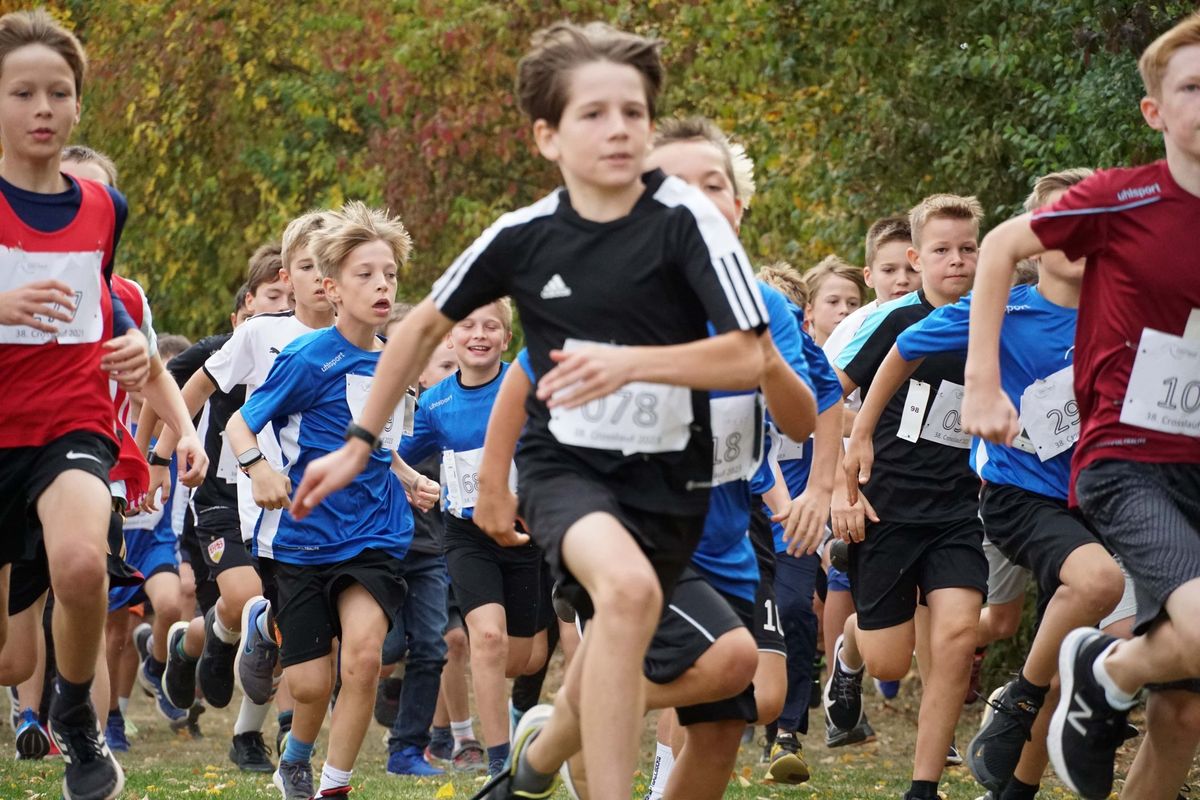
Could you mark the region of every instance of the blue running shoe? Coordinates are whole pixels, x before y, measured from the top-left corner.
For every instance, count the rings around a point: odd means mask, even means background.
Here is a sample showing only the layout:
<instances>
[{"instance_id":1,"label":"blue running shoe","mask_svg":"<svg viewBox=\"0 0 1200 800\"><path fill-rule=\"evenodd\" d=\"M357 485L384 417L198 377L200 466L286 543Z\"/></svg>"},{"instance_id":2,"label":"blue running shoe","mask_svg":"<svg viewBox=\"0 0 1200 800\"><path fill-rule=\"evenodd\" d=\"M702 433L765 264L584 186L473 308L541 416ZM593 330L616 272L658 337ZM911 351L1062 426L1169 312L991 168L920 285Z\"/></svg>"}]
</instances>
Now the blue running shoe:
<instances>
[{"instance_id":1,"label":"blue running shoe","mask_svg":"<svg viewBox=\"0 0 1200 800\"><path fill-rule=\"evenodd\" d=\"M168 700L163 690L162 681L162 675L155 676L149 669L149 661L145 660L138 667L138 681L145 688L151 690L155 699L155 705L159 715L171 723L178 723L188 718L188 711L176 707Z\"/></svg>"},{"instance_id":2,"label":"blue running shoe","mask_svg":"<svg viewBox=\"0 0 1200 800\"><path fill-rule=\"evenodd\" d=\"M116 752L128 752L131 748L125 732L125 721L120 711L115 710L110 712L107 718L104 738L108 745L109 750Z\"/></svg>"},{"instance_id":3,"label":"blue running shoe","mask_svg":"<svg viewBox=\"0 0 1200 800\"><path fill-rule=\"evenodd\" d=\"M40 724L36 713L29 707L21 711L15 737L16 751L17 760L40 760L50 753L50 738Z\"/></svg>"},{"instance_id":4,"label":"blue running shoe","mask_svg":"<svg viewBox=\"0 0 1200 800\"><path fill-rule=\"evenodd\" d=\"M892 700L897 696L900 688L900 680L893 680L885 681L876 678L874 680L875 686L879 694L886 700Z\"/></svg>"},{"instance_id":5,"label":"blue running shoe","mask_svg":"<svg viewBox=\"0 0 1200 800\"><path fill-rule=\"evenodd\" d=\"M387 765L387 774L393 775L418 776L422 777L437 776L445 774L444 770L433 766L426 762L421 747L411 746L389 754Z\"/></svg>"}]
</instances>

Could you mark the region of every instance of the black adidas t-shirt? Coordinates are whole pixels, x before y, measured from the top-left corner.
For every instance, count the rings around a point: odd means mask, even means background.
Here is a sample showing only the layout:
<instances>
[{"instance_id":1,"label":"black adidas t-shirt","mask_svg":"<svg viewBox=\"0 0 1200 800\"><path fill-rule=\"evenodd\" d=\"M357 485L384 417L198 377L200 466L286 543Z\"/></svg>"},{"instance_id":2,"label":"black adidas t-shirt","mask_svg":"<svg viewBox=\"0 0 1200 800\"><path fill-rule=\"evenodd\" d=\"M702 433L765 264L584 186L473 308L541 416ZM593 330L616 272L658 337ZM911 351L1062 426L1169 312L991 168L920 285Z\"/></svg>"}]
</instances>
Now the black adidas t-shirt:
<instances>
[{"instance_id":1,"label":"black adidas t-shirt","mask_svg":"<svg viewBox=\"0 0 1200 800\"><path fill-rule=\"evenodd\" d=\"M969 450L921 438L914 443L898 436L912 383L907 381L889 401L874 432L874 463L870 478L863 491L883 522L936 522L975 517L978 512L979 479L969 465ZM891 303L878 311L879 319L870 318L838 360L847 376L862 388L864 398L878 369L902 332L932 312L933 308L922 291ZM964 382L965 359L962 354L946 353L927 357L911 378L929 385L928 399L920 418L919 432L930 414L943 380L962 386Z\"/></svg>"},{"instance_id":2,"label":"black adidas t-shirt","mask_svg":"<svg viewBox=\"0 0 1200 800\"><path fill-rule=\"evenodd\" d=\"M749 262L729 224L700 191L657 170L643 175L645 190L627 217L603 223L583 219L572 207L566 189L560 189L531 206L505 215L485 231L451 266L435 284L431 295L442 313L456 320L505 295L511 295L519 312L534 373L544 376L554 365L548 354L570 338L624 345L672 345L703 339L710 320L718 333L764 329L768 316L749 268ZM530 422L518 448L517 467L524 480L568 470L593 476L616 491L622 503L656 513L703 514L707 509L711 470L708 392L691 391L694 421L689 442L682 451L649 455L559 444L549 429L550 413L532 392L526 402Z\"/></svg>"},{"instance_id":3,"label":"black adidas t-shirt","mask_svg":"<svg viewBox=\"0 0 1200 800\"><path fill-rule=\"evenodd\" d=\"M236 482L228 482L217 474L223 443L223 433L230 416L243 405L245 400L245 386L238 386L228 394L218 388L210 397L205 407L197 416L195 422L209 462L204 482L193 492L192 501L198 508L226 507L236 511L238 507ZM232 337L231 333L205 337L168 362L167 368L181 389L197 370L201 369L209 357L216 352Z\"/></svg>"}]
</instances>

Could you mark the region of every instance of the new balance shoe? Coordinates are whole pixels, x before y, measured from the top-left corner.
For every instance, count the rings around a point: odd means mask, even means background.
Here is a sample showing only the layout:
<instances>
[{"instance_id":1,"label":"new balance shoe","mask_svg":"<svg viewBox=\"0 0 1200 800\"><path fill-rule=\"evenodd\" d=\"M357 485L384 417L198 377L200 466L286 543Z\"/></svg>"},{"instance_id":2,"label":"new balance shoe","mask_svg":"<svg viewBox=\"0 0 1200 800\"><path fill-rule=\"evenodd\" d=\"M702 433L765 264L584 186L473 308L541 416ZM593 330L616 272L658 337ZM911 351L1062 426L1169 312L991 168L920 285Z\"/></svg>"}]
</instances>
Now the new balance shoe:
<instances>
[{"instance_id":1,"label":"new balance shoe","mask_svg":"<svg viewBox=\"0 0 1200 800\"><path fill-rule=\"evenodd\" d=\"M65 800L114 800L124 789L124 774L108 745L90 702L70 709L51 708L50 727L51 736L63 754L65 765L62 793Z\"/></svg>"},{"instance_id":2,"label":"new balance shoe","mask_svg":"<svg viewBox=\"0 0 1200 800\"><path fill-rule=\"evenodd\" d=\"M261 733L255 730L233 735L228 755L230 759L242 772L271 773L275 771L275 766L270 759L268 750Z\"/></svg>"},{"instance_id":3,"label":"new balance shoe","mask_svg":"<svg viewBox=\"0 0 1200 800\"><path fill-rule=\"evenodd\" d=\"M275 642L261 633L258 623L259 616L269 612L269 602L262 596L253 597L243 606L241 618L241 637L234 661L234 669L238 684L251 702L258 705L263 705L269 702L274 693L274 673L278 658L279 648Z\"/></svg>"},{"instance_id":4,"label":"new balance shoe","mask_svg":"<svg viewBox=\"0 0 1200 800\"><path fill-rule=\"evenodd\" d=\"M826 718L826 730L825 745L831 749L846 746L875 742L877 735L864 712L861 722L852 729L848 731L837 728Z\"/></svg>"},{"instance_id":5,"label":"new balance shoe","mask_svg":"<svg viewBox=\"0 0 1200 800\"><path fill-rule=\"evenodd\" d=\"M282 759L273 775L273 783L282 794L284 800L313 800L313 779L311 762L284 761Z\"/></svg>"},{"instance_id":6,"label":"new balance shoe","mask_svg":"<svg viewBox=\"0 0 1200 800\"><path fill-rule=\"evenodd\" d=\"M770 756L770 763L766 775L766 781L772 783L797 785L808 781L812 775L803 753L802 746L794 734L780 731Z\"/></svg>"},{"instance_id":7,"label":"new balance shoe","mask_svg":"<svg viewBox=\"0 0 1200 800\"><path fill-rule=\"evenodd\" d=\"M1050 759L1060 779L1073 791L1087 800L1107 798L1112 791L1115 753L1124 741L1129 708L1113 707L1093 671L1095 664L1117 640L1093 628L1080 628L1071 632L1064 640L1059 653L1060 701L1051 718L1047 740Z\"/></svg>"},{"instance_id":8,"label":"new balance shoe","mask_svg":"<svg viewBox=\"0 0 1200 800\"><path fill-rule=\"evenodd\" d=\"M1041 706L1040 702L1031 698L1019 696L1016 691L1017 683L1014 679L1003 686L998 694L994 693L989 699L991 714L986 715L980 729L969 744L966 758L968 767L977 781L986 788L998 795L1011 778L1019 760L1025 743L1030 740L1033 725Z\"/></svg>"},{"instance_id":9,"label":"new balance shoe","mask_svg":"<svg viewBox=\"0 0 1200 800\"><path fill-rule=\"evenodd\" d=\"M454 745L449 759L454 770L462 772L486 772L488 767L486 756L486 752L481 743L471 738L460 741Z\"/></svg>"},{"instance_id":10,"label":"new balance shoe","mask_svg":"<svg viewBox=\"0 0 1200 800\"><path fill-rule=\"evenodd\" d=\"M35 712L29 708L25 708L20 715L20 722L16 728L15 738L16 756L17 760L39 760L49 755L51 742L48 735L41 725Z\"/></svg>"},{"instance_id":11,"label":"new balance shoe","mask_svg":"<svg viewBox=\"0 0 1200 800\"><path fill-rule=\"evenodd\" d=\"M132 632L131 637L135 650L137 653L139 663L144 663L149 656L151 645L151 641L153 637L151 624L143 622L136 626ZM147 696L154 696L154 692L139 680L139 684Z\"/></svg>"},{"instance_id":12,"label":"new balance shoe","mask_svg":"<svg viewBox=\"0 0 1200 800\"><path fill-rule=\"evenodd\" d=\"M183 643L189 625L188 621L178 621L171 626L168 633L167 648L167 659L161 683L164 696L170 704L180 709L190 709L196 699L196 678L197 660L188 657L183 651Z\"/></svg>"},{"instance_id":13,"label":"new balance shoe","mask_svg":"<svg viewBox=\"0 0 1200 800\"><path fill-rule=\"evenodd\" d=\"M125 721L120 711L115 710L109 712L106 720L104 736L111 750L118 752L128 752L130 748Z\"/></svg>"},{"instance_id":14,"label":"new balance shoe","mask_svg":"<svg viewBox=\"0 0 1200 800\"><path fill-rule=\"evenodd\" d=\"M160 716L170 723L176 723L186 720L188 716L188 712L177 707L168 700L163 690L163 680L161 676L155 676L149 666L149 659L141 662L137 670L138 681L144 689L149 689L155 700L156 709Z\"/></svg>"},{"instance_id":15,"label":"new balance shoe","mask_svg":"<svg viewBox=\"0 0 1200 800\"><path fill-rule=\"evenodd\" d=\"M945 764L947 766L958 766L962 764L964 759L957 747L956 742L952 741L948 749Z\"/></svg>"},{"instance_id":16,"label":"new balance shoe","mask_svg":"<svg viewBox=\"0 0 1200 800\"><path fill-rule=\"evenodd\" d=\"M235 683L234 676L234 661L238 648L237 643L225 643L218 638L215 631L216 611L215 605L204 617L205 643L195 668L196 679L208 704L218 708L225 708L231 700Z\"/></svg>"},{"instance_id":17,"label":"new balance shoe","mask_svg":"<svg viewBox=\"0 0 1200 800\"><path fill-rule=\"evenodd\" d=\"M425 777L444 775L445 771L430 764L426 761L419 747L411 746L390 753L387 762L387 773L391 775L399 775Z\"/></svg>"},{"instance_id":18,"label":"new balance shoe","mask_svg":"<svg viewBox=\"0 0 1200 800\"><path fill-rule=\"evenodd\" d=\"M861 722L863 714L862 703L862 687L863 669L856 672L849 672L843 668L840 656L843 649L843 636L839 636L830 663L830 676L824 687L823 699L827 721L835 727L847 731L853 730Z\"/></svg>"}]
</instances>

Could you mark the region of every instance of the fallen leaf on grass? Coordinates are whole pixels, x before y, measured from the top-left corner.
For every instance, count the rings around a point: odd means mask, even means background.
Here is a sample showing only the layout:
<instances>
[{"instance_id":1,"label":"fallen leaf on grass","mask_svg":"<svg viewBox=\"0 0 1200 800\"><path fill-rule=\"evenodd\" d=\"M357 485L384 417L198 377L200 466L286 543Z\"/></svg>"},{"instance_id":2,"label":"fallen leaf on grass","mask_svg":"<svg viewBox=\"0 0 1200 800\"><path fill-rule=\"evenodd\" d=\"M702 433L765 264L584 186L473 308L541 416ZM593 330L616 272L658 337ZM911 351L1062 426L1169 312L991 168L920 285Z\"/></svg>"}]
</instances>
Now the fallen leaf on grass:
<instances>
[{"instance_id":1,"label":"fallen leaf on grass","mask_svg":"<svg viewBox=\"0 0 1200 800\"><path fill-rule=\"evenodd\" d=\"M434 798L449 798L454 797L456 793L453 783L445 783L436 793Z\"/></svg>"}]
</instances>

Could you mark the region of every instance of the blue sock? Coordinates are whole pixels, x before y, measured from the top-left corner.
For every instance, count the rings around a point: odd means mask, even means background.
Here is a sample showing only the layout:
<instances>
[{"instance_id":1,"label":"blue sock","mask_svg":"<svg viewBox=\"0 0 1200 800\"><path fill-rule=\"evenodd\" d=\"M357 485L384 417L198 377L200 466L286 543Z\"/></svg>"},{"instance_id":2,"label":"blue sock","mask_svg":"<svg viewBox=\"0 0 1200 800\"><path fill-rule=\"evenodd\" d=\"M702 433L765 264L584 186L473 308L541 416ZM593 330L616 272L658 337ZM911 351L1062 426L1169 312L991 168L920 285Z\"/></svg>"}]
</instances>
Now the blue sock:
<instances>
[{"instance_id":1,"label":"blue sock","mask_svg":"<svg viewBox=\"0 0 1200 800\"><path fill-rule=\"evenodd\" d=\"M283 755L281 757L282 761L305 763L310 763L315 743L310 742L306 743L301 741L293 734L289 736Z\"/></svg>"},{"instance_id":2,"label":"blue sock","mask_svg":"<svg viewBox=\"0 0 1200 800\"><path fill-rule=\"evenodd\" d=\"M254 623L259 631L260 635L269 640L274 641L269 630L266 611L267 607L265 603L255 616Z\"/></svg>"},{"instance_id":3,"label":"blue sock","mask_svg":"<svg viewBox=\"0 0 1200 800\"><path fill-rule=\"evenodd\" d=\"M510 753L510 746L508 742L487 748L487 753L489 764L498 762L503 763L507 761Z\"/></svg>"}]
</instances>

